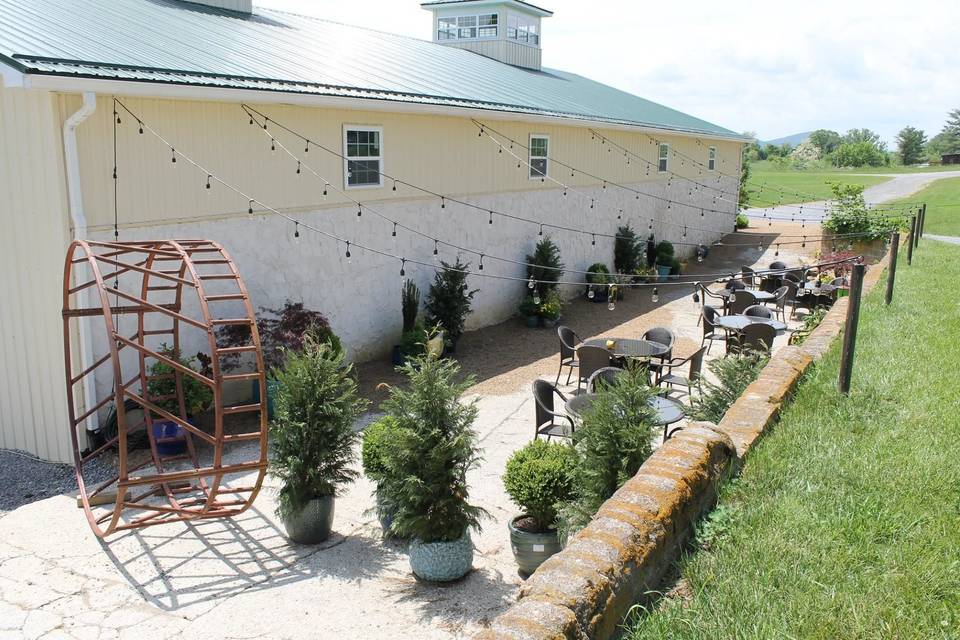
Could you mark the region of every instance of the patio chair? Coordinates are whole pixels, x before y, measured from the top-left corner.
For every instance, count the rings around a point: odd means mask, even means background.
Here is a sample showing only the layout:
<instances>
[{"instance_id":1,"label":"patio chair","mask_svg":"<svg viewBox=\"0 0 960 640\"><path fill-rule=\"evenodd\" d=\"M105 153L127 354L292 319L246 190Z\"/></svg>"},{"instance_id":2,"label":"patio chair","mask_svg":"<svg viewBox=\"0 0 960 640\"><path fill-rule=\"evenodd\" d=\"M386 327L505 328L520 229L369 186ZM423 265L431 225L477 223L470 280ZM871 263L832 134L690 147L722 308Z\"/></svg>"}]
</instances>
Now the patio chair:
<instances>
[{"instance_id":1,"label":"patio chair","mask_svg":"<svg viewBox=\"0 0 960 640\"><path fill-rule=\"evenodd\" d=\"M720 314L717 309L709 306L704 306L701 311L703 323L703 334L701 346L706 345L707 350L706 353L709 353L713 341L721 341L725 342L727 338L725 331L716 325L716 320Z\"/></svg>"},{"instance_id":2,"label":"patio chair","mask_svg":"<svg viewBox=\"0 0 960 640\"><path fill-rule=\"evenodd\" d=\"M738 279L730 279L725 285L726 290L743 290L747 288L744 282Z\"/></svg>"},{"instance_id":3,"label":"patio chair","mask_svg":"<svg viewBox=\"0 0 960 640\"><path fill-rule=\"evenodd\" d=\"M663 327L653 327L642 334L641 339L659 343L667 346L667 351L662 355L651 358L648 368L651 375L656 376L660 370L662 364L672 358L672 350L676 340L674 333L670 329Z\"/></svg>"},{"instance_id":4,"label":"patio chair","mask_svg":"<svg viewBox=\"0 0 960 640\"><path fill-rule=\"evenodd\" d=\"M569 385L573 370L579 366L576 356L576 348L582 341L576 333L568 327L564 326L558 326L557 331L560 343L560 363L557 376L554 385L558 385L561 374L565 366L568 370L568 376L565 384Z\"/></svg>"},{"instance_id":5,"label":"patio chair","mask_svg":"<svg viewBox=\"0 0 960 640\"><path fill-rule=\"evenodd\" d=\"M747 316L764 318L767 319L774 319L774 311L763 305L757 304L758 305L753 305L744 310L743 315Z\"/></svg>"},{"instance_id":6,"label":"patio chair","mask_svg":"<svg viewBox=\"0 0 960 640\"><path fill-rule=\"evenodd\" d=\"M757 304L756 296L752 292L745 290L738 290L735 295L735 299L729 302L727 310L728 315L734 315L741 314L749 307Z\"/></svg>"},{"instance_id":7,"label":"patio chair","mask_svg":"<svg viewBox=\"0 0 960 640\"><path fill-rule=\"evenodd\" d=\"M773 261L769 266L769 270L785 270L788 268L785 262L779 261Z\"/></svg>"},{"instance_id":8,"label":"patio chair","mask_svg":"<svg viewBox=\"0 0 960 640\"><path fill-rule=\"evenodd\" d=\"M603 390L604 387L608 387L614 384L617 377L624 370L614 367L605 367L596 371L591 375L586 388L589 393L597 393Z\"/></svg>"},{"instance_id":9,"label":"patio chair","mask_svg":"<svg viewBox=\"0 0 960 640\"><path fill-rule=\"evenodd\" d=\"M551 437L572 437L575 428L573 419L566 414L555 411L554 396L558 397L565 403L567 399L555 386L546 381L538 379L534 381L532 388L535 402L535 439L545 435L548 441ZM557 423L558 420L566 421Z\"/></svg>"},{"instance_id":10,"label":"patio chair","mask_svg":"<svg viewBox=\"0 0 960 640\"><path fill-rule=\"evenodd\" d=\"M745 285L749 287L757 287L757 278L756 273L751 267L747 266L741 266L742 279Z\"/></svg>"},{"instance_id":11,"label":"patio chair","mask_svg":"<svg viewBox=\"0 0 960 640\"><path fill-rule=\"evenodd\" d=\"M775 297L773 300L767 301L764 304L771 304L775 313L782 321L786 322L785 315L785 306L790 289L790 285L785 284L773 292ZM794 284L794 291L796 290Z\"/></svg>"},{"instance_id":12,"label":"patio chair","mask_svg":"<svg viewBox=\"0 0 960 640\"><path fill-rule=\"evenodd\" d=\"M691 397L694 386L702 394L701 382L702 378L702 369L704 356L708 347L702 347L686 358L674 358L665 364L656 380L656 386L664 385L672 392L675 386L685 387L687 395ZM673 373L674 370L689 363L688 375L684 376Z\"/></svg>"},{"instance_id":13,"label":"patio chair","mask_svg":"<svg viewBox=\"0 0 960 640\"><path fill-rule=\"evenodd\" d=\"M833 286L840 287L850 286L846 277L837 277L831 280L829 284Z\"/></svg>"},{"instance_id":14,"label":"patio chair","mask_svg":"<svg viewBox=\"0 0 960 640\"><path fill-rule=\"evenodd\" d=\"M699 288L703 305L706 306L708 298L716 301L720 308L725 310L727 305L727 298L713 292L705 285L701 283L699 284ZM698 325L700 324L702 317L698 319Z\"/></svg>"},{"instance_id":15,"label":"patio chair","mask_svg":"<svg viewBox=\"0 0 960 640\"><path fill-rule=\"evenodd\" d=\"M582 383L587 382L588 383L592 374L601 369L611 367L614 363L614 354L605 348L596 346L581 346L576 349L576 357L579 362L578 382L577 391L580 391Z\"/></svg>"},{"instance_id":16,"label":"patio chair","mask_svg":"<svg viewBox=\"0 0 960 640\"><path fill-rule=\"evenodd\" d=\"M771 325L762 323L755 323L747 326L745 328L729 337L727 343L728 353L742 353L746 351L769 352L773 345L776 335L776 331Z\"/></svg>"}]
</instances>

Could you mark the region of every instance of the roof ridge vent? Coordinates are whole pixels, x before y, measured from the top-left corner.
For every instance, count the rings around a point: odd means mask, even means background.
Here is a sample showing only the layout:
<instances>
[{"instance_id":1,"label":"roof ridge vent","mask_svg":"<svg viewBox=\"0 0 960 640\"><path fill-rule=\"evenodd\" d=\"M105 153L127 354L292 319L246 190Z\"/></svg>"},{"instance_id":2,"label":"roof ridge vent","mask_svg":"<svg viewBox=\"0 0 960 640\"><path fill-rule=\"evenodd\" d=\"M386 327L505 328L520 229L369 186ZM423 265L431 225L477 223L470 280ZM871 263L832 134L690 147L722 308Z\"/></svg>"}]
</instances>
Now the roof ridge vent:
<instances>
[{"instance_id":1,"label":"roof ridge vent","mask_svg":"<svg viewBox=\"0 0 960 640\"><path fill-rule=\"evenodd\" d=\"M193 4L231 11L239 13L251 14L253 10L252 0L183 0L188 4Z\"/></svg>"}]
</instances>

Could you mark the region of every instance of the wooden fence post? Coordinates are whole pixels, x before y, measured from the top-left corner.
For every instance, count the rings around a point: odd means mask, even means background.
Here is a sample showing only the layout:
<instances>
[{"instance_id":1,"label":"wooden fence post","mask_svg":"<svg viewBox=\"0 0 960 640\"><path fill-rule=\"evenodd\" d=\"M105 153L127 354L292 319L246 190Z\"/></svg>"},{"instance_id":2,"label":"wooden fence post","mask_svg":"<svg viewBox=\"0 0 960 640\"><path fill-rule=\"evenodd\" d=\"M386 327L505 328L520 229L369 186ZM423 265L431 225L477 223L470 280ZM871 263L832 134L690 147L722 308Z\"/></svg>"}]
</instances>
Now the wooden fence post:
<instances>
[{"instance_id":1,"label":"wooden fence post","mask_svg":"<svg viewBox=\"0 0 960 640\"><path fill-rule=\"evenodd\" d=\"M908 252L907 254L908 266L912 265L912 260L914 245L914 240L916 232L917 220L916 214L911 217L910 229L910 233L908 237L908 242L907 246Z\"/></svg>"},{"instance_id":2,"label":"wooden fence post","mask_svg":"<svg viewBox=\"0 0 960 640\"><path fill-rule=\"evenodd\" d=\"M838 386L840 393L849 394L852 372L856 338L861 300L862 289L865 267L862 263L853 266L850 288L849 303L844 332L839 375Z\"/></svg>"},{"instance_id":3,"label":"wooden fence post","mask_svg":"<svg viewBox=\"0 0 960 640\"><path fill-rule=\"evenodd\" d=\"M888 275L886 292L885 297L885 304L888 305L892 302L897 263L900 233L895 230L892 234L890 252L890 260L888 266Z\"/></svg>"}]
</instances>

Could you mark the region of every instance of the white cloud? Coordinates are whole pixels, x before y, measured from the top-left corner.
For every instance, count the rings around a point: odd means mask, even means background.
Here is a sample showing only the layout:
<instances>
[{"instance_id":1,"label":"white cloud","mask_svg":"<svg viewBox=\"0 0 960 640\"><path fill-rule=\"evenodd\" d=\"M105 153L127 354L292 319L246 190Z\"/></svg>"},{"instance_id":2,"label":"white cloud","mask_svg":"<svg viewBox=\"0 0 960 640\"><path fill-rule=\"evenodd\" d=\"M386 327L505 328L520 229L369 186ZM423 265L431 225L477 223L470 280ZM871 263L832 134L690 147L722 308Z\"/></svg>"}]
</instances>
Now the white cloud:
<instances>
[{"instance_id":1,"label":"white cloud","mask_svg":"<svg viewBox=\"0 0 960 640\"><path fill-rule=\"evenodd\" d=\"M822 127L843 131L855 127L871 127L890 143L904 125L918 126L932 136L940 131L948 110L960 107L960 77L954 57L960 4L954 0L807 0L800 2L725 0L682 0L662 3L633 0L542 0L541 4L556 14L543 22L544 65L581 74L736 130L753 130L766 139ZM429 13L421 9L417 0L254 0L256 4L427 39L431 29Z\"/></svg>"}]
</instances>

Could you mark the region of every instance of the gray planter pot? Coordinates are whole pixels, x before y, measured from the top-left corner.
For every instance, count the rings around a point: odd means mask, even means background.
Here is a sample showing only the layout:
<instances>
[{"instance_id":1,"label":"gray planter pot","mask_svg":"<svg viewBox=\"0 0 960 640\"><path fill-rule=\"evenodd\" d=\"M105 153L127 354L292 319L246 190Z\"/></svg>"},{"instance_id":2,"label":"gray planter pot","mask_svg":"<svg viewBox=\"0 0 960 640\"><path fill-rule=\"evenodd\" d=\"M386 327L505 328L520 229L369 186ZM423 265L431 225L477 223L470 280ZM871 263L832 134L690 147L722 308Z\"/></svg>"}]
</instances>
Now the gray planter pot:
<instances>
[{"instance_id":1,"label":"gray planter pot","mask_svg":"<svg viewBox=\"0 0 960 640\"><path fill-rule=\"evenodd\" d=\"M288 538L294 542L302 544L316 544L324 541L330 536L334 515L334 496L329 496L312 499L303 510L282 519Z\"/></svg>"},{"instance_id":2,"label":"gray planter pot","mask_svg":"<svg viewBox=\"0 0 960 640\"><path fill-rule=\"evenodd\" d=\"M473 553L473 546L469 531L465 531L463 535L459 540L451 542L444 542L424 543L417 540L411 540L408 548L411 569L415 575L421 579L438 582L447 582L459 579L467 574L472 569Z\"/></svg>"},{"instance_id":3,"label":"gray planter pot","mask_svg":"<svg viewBox=\"0 0 960 640\"><path fill-rule=\"evenodd\" d=\"M563 547L556 530L544 533L530 533L516 528L515 521L525 516L521 515L515 517L508 523L511 545L515 559L522 574L530 575L546 560L551 556L561 551Z\"/></svg>"}]
</instances>

